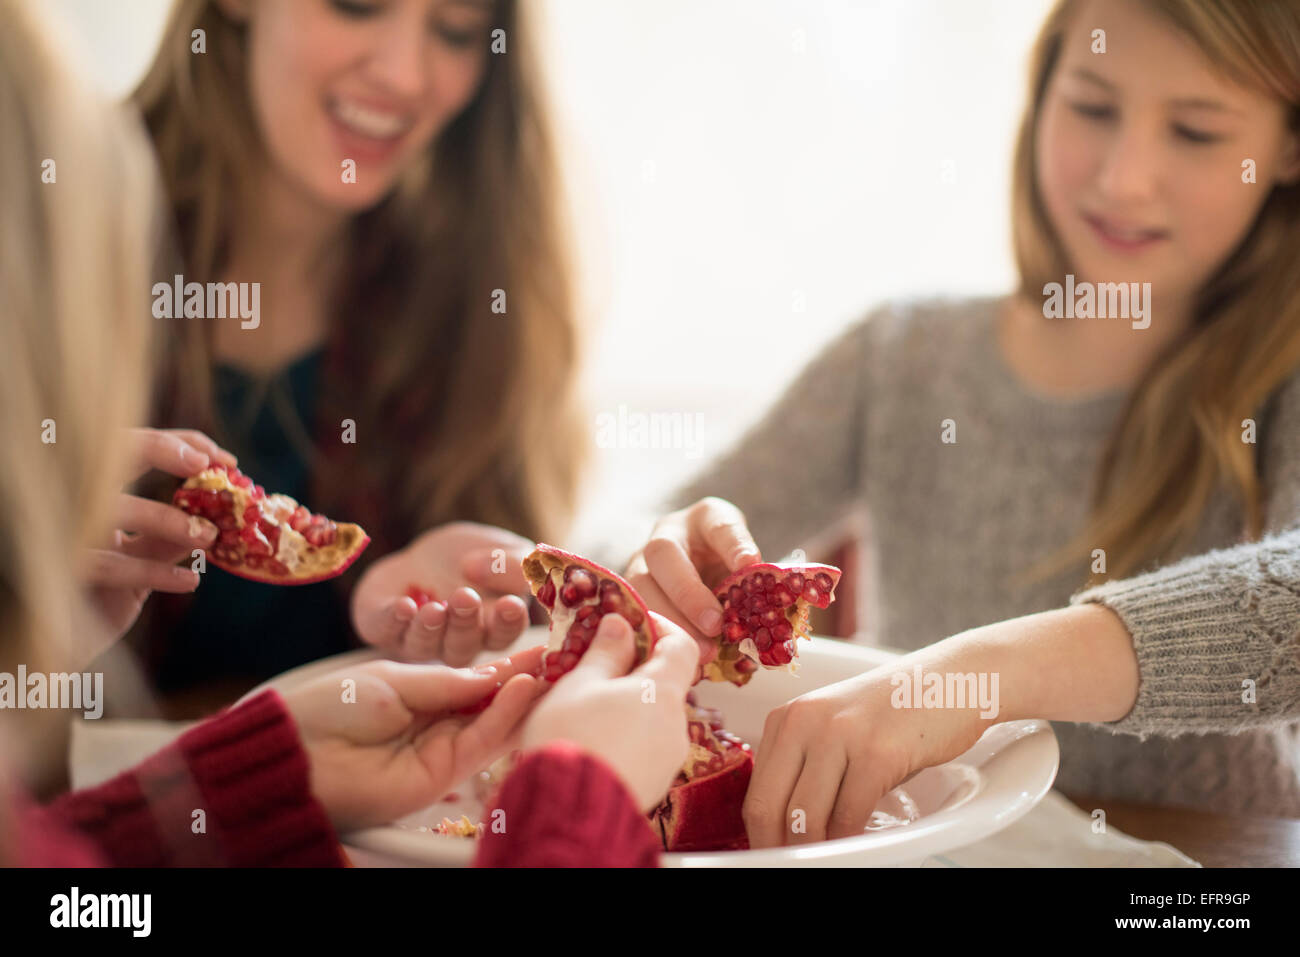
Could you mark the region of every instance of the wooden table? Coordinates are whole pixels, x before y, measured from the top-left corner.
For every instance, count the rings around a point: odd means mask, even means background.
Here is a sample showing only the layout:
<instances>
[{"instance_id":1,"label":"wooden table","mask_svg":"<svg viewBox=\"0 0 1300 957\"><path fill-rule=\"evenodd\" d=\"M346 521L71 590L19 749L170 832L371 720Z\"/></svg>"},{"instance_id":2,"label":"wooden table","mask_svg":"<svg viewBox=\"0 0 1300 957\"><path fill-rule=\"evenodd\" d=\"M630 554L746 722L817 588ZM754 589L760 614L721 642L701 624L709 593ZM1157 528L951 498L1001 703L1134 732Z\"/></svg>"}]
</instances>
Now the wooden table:
<instances>
[{"instance_id":1,"label":"wooden table","mask_svg":"<svg viewBox=\"0 0 1300 957\"><path fill-rule=\"evenodd\" d=\"M1171 808L1070 794L1069 798L1087 813L1098 807L1105 811L1107 823L1138 839L1166 842L1207 867L1300 867L1300 819L1267 818L1213 813Z\"/></svg>"}]
</instances>

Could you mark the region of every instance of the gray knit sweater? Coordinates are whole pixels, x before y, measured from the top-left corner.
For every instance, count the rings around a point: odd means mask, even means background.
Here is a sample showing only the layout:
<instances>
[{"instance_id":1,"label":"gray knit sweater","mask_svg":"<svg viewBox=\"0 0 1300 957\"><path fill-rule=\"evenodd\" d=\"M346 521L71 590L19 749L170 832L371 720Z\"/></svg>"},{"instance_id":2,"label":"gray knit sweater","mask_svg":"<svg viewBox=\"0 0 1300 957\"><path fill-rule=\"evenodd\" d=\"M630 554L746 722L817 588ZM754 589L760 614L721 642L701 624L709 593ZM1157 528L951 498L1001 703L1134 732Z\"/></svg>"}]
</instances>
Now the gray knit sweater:
<instances>
[{"instance_id":1,"label":"gray knit sweater","mask_svg":"<svg viewBox=\"0 0 1300 957\"><path fill-rule=\"evenodd\" d=\"M736 447L667 503L672 509L711 494L738 504L766 557L789 554L854 506L869 516L867 575L860 596L872 641L909 651L972 627L1081 601L1101 601L1118 613L1133 636L1140 669L1139 696L1130 714L1113 724L1055 725L1063 751L1058 786L1068 792L1240 813L1300 817L1300 374L1275 394L1257 422L1263 485L1267 499L1267 530L1262 541L1242 544L1243 512L1226 489L1211 502L1192 548L1157 570L1075 594L1087 577L1087 563L1028 585L1014 580L1027 564L1056 550L1077 532L1086 515L1097 460L1124 402L1121 392L1076 402L1030 395L1004 364L993 329L1000 299L899 304L880 310L829 345L769 413ZM943 421L956 423L956 443L940 441ZM1255 681L1256 702L1242 703L1244 680Z\"/></svg>"}]
</instances>

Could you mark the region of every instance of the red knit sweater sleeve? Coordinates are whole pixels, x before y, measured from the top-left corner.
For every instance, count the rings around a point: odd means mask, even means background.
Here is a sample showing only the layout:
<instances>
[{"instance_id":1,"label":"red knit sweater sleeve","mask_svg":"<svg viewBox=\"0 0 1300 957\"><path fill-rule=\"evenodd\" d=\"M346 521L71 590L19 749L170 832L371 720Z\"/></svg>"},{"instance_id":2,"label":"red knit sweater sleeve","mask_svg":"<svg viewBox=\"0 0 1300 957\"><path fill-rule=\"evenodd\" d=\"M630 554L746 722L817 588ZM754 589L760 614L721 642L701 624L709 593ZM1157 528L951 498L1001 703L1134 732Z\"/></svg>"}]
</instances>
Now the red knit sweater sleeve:
<instances>
[{"instance_id":1,"label":"red knit sweater sleeve","mask_svg":"<svg viewBox=\"0 0 1300 957\"><path fill-rule=\"evenodd\" d=\"M95 857L114 866L341 866L346 862L326 811L310 793L308 760L291 717L276 691L267 691L198 725L141 764L103 784L64 795L45 808L31 808L23 814L20 860L27 866L90 861Z\"/></svg>"},{"instance_id":2,"label":"red knit sweater sleeve","mask_svg":"<svg viewBox=\"0 0 1300 957\"><path fill-rule=\"evenodd\" d=\"M661 844L624 784L607 765L568 742L558 742L525 756L502 785L479 843L475 864L480 867L657 867Z\"/></svg>"}]
</instances>

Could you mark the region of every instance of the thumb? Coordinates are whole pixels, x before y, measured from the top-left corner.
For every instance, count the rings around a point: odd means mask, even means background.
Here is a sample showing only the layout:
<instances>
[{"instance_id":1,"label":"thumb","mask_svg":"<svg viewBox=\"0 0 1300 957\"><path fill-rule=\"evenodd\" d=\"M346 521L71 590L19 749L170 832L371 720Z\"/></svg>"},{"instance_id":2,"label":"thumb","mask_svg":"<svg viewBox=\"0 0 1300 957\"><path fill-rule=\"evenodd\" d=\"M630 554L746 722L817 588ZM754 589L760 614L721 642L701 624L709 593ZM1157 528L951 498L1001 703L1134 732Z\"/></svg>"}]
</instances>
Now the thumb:
<instances>
[{"instance_id":1,"label":"thumb","mask_svg":"<svg viewBox=\"0 0 1300 957\"><path fill-rule=\"evenodd\" d=\"M515 547L508 548L485 548L473 549L463 557L460 571L471 584L482 590L504 594L514 594L527 598L531 592L522 573L521 560L528 552Z\"/></svg>"},{"instance_id":2,"label":"thumb","mask_svg":"<svg viewBox=\"0 0 1300 957\"><path fill-rule=\"evenodd\" d=\"M636 652L631 625L620 614L607 614L601 621L591 645L571 673L581 674L587 679L602 678L607 679L627 674L634 663Z\"/></svg>"}]
</instances>

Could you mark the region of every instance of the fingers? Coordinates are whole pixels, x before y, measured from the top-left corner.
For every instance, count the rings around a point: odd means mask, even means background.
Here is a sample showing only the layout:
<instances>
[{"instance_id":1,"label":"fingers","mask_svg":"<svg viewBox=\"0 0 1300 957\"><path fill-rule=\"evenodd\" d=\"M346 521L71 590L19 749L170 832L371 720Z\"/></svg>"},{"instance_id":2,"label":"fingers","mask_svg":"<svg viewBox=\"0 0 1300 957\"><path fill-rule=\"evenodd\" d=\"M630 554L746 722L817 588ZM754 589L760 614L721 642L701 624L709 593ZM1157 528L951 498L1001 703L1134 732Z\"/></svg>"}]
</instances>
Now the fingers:
<instances>
[{"instance_id":1,"label":"fingers","mask_svg":"<svg viewBox=\"0 0 1300 957\"><path fill-rule=\"evenodd\" d=\"M644 557L649 572L668 599L684 615L706 636L718 636L722 625L722 608L712 592L703 582L698 571L688 555L682 542L661 533L649 541L644 550Z\"/></svg>"},{"instance_id":2,"label":"fingers","mask_svg":"<svg viewBox=\"0 0 1300 957\"><path fill-rule=\"evenodd\" d=\"M827 825L827 839L834 839L862 834L876 805L886 791L887 783L881 776L878 769L863 760L850 761L849 766L842 779Z\"/></svg>"},{"instance_id":3,"label":"fingers","mask_svg":"<svg viewBox=\"0 0 1300 957\"><path fill-rule=\"evenodd\" d=\"M634 662L636 654L635 643L631 626L620 614L607 614L602 619L590 646L577 664L565 679L579 674L584 680L605 679L626 675Z\"/></svg>"},{"instance_id":4,"label":"fingers","mask_svg":"<svg viewBox=\"0 0 1300 957\"><path fill-rule=\"evenodd\" d=\"M413 618L406 622L403 636L399 639L400 645L400 654L407 659L415 661L428 661L441 657L448 621L448 608L446 602L432 601L419 606Z\"/></svg>"},{"instance_id":5,"label":"fingers","mask_svg":"<svg viewBox=\"0 0 1300 957\"><path fill-rule=\"evenodd\" d=\"M489 650L500 650L509 646L521 634L528 623L528 608L522 599L512 595L495 601L487 614L487 634L483 645Z\"/></svg>"},{"instance_id":6,"label":"fingers","mask_svg":"<svg viewBox=\"0 0 1300 957\"><path fill-rule=\"evenodd\" d=\"M233 467L237 466L238 461L235 455L219 446L215 441L205 434L197 430L180 429L166 430L183 439L200 451L208 454L210 461Z\"/></svg>"},{"instance_id":7,"label":"fingers","mask_svg":"<svg viewBox=\"0 0 1300 957\"><path fill-rule=\"evenodd\" d=\"M467 665L481 649L484 631L484 614L482 600L474 590L469 588L458 588L451 596L447 604L447 622L445 636L443 640L443 660L454 667Z\"/></svg>"},{"instance_id":8,"label":"fingers","mask_svg":"<svg viewBox=\"0 0 1300 957\"><path fill-rule=\"evenodd\" d=\"M454 764L458 772L470 773L481 768L483 758L501 748L514 733L544 689L542 681L529 674L516 674L504 683L489 706L470 723L462 728L456 738Z\"/></svg>"},{"instance_id":9,"label":"fingers","mask_svg":"<svg viewBox=\"0 0 1300 957\"><path fill-rule=\"evenodd\" d=\"M785 829L790 843L799 844L825 840L828 821L847 766L847 759L842 751L831 745L809 751L786 810Z\"/></svg>"},{"instance_id":10,"label":"fingers","mask_svg":"<svg viewBox=\"0 0 1300 957\"><path fill-rule=\"evenodd\" d=\"M448 713L478 702L494 690L503 679L502 674L495 666L472 670L451 668L443 665L413 664L385 661L373 663L369 668L395 690L408 710L426 714L439 714Z\"/></svg>"},{"instance_id":11,"label":"fingers","mask_svg":"<svg viewBox=\"0 0 1300 957\"><path fill-rule=\"evenodd\" d=\"M93 549L86 552L86 564L85 581L91 585L110 588L147 589L172 593L186 593L194 591L199 585L200 576L189 568L136 558L119 552L99 549Z\"/></svg>"},{"instance_id":12,"label":"fingers","mask_svg":"<svg viewBox=\"0 0 1300 957\"><path fill-rule=\"evenodd\" d=\"M734 504L719 498L706 498L688 514L688 527L692 540L706 543L731 571L761 561L761 554L748 529L744 516Z\"/></svg>"},{"instance_id":13,"label":"fingers","mask_svg":"<svg viewBox=\"0 0 1300 957\"><path fill-rule=\"evenodd\" d=\"M788 729L783 727L785 714L780 708L769 715L759 748L752 777L743 807L743 816L751 847L780 847L787 832L786 812L790 804L789 799L793 792L804 763L804 752L801 742L789 739Z\"/></svg>"},{"instance_id":14,"label":"fingers","mask_svg":"<svg viewBox=\"0 0 1300 957\"><path fill-rule=\"evenodd\" d=\"M357 632L368 643L381 648L396 651L401 649L407 627L415 618L417 611L416 603L408 597L400 596L381 602L360 602L355 607Z\"/></svg>"},{"instance_id":15,"label":"fingers","mask_svg":"<svg viewBox=\"0 0 1300 957\"><path fill-rule=\"evenodd\" d=\"M522 548L481 548L470 551L461 561L461 571L467 581L487 594L510 594L526 597L531 593L522 571L522 559L532 548L531 543Z\"/></svg>"},{"instance_id":16,"label":"fingers","mask_svg":"<svg viewBox=\"0 0 1300 957\"><path fill-rule=\"evenodd\" d=\"M179 433L152 429L137 428L128 430L134 449L136 469L133 477L137 477L152 469L157 469L182 478L197 474L210 464L213 456L205 449L193 444Z\"/></svg>"},{"instance_id":17,"label":"fingers","mask_svg":"<svg viewBox=\"0 0 1300 957\"><path fill-rule=\"evenodd\" d=\"M644 557L638 557L632 564L625 576L650 609L663 610L673 614L681 615L660 588L652 576L645 570ZM718 658L719 640L700 635L691 621L680 619L670 623L681 628L697 642L699 649L699 663L701 667Z\"/></svg>"},{"instance_id":18,"label":"fingers","mask_svg":"<svg viewBox=\"0 0 1300 957\"><path fill-rule=\"evenodd\" d=\"M118 528L179 546L206 548L216 540L218 533L216 525L201 517L190 515L176 507L160 502L125 494L118 496L116 522Z\"/></svg>"},{"instance_id":19,"label":"fingers","mask_svg":"<svg viewBox=\"0 0 1300 957\"><path fill-rule=\"evenodd\" d=\"M660 636L649 659L637 669L638 673L653 680L659 688L671 694L683 696L693 682L699 665L700 649L696 641L661 615L651 613Z\"/></svg>"}]
</instances>

